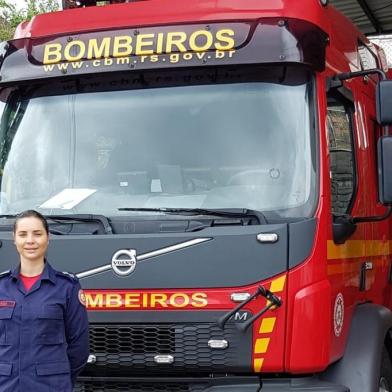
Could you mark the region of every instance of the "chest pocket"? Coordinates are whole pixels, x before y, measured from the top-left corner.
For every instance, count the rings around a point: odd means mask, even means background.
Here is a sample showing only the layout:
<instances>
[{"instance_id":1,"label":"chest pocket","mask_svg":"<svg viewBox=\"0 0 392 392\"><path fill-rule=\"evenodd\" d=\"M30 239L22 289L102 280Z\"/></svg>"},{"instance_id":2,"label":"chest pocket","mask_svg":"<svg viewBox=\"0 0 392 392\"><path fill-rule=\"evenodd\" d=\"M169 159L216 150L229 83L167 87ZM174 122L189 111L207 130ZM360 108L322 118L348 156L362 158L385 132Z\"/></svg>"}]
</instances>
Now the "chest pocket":
<instances>
[{"instance_id":1,"label":"chest pocket","mask_svg":"<svg viewBox=\"0 0 392 392\"><path fill-rule=\"evenodd\" d=\"M11 344L10 340L11 336L10 335L12 329L11 326L11 322L15 307L15 303L10 304L4 307L0 307L0 345L2 345Z\"/></svg>"},{"instance_id":2,"label":"chest pocket","mask_svg":"<svg viewBox=\"0 0 392 392\"><path fill-rule=\"evenodd\" d=\"M65 339L64 326L64 320L63 309L61 305L57 304L50 304L42 307L38 314L37 321L38 344L50 345L51 344L60 344L64 343Z\"/></svg>"}]
</instances>

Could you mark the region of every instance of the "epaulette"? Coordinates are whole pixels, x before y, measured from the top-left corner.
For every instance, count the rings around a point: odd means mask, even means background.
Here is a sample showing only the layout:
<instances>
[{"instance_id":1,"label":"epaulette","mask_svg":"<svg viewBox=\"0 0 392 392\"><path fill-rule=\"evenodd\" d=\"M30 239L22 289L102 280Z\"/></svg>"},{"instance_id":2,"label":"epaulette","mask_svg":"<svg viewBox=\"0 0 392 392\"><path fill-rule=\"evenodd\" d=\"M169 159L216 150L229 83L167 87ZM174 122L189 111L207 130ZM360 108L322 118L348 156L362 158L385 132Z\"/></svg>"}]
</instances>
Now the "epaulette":
<instances>
[{"instance_id":1,"label":"epaulette","mask_svg":"<svg viewBox=\"0 0 392 392\"><path fill-rule=\"evenodd\" d=\"M11 274L11 270L5 270L7 271L0 272L0 278L7 276Z\"/></svg>"},{"instance_id":2,"label":"epaulette","mask_svg":"<svg viewBox=\"0 0 392 392\"><path fill-rule=\"evenodd\" d=\"M57 271L57 274L64 277L69 279L74 282L77 282L78 280L78 279L75 274L65 271L59 272L61 271Z\"/></svg>"}]
</instances>

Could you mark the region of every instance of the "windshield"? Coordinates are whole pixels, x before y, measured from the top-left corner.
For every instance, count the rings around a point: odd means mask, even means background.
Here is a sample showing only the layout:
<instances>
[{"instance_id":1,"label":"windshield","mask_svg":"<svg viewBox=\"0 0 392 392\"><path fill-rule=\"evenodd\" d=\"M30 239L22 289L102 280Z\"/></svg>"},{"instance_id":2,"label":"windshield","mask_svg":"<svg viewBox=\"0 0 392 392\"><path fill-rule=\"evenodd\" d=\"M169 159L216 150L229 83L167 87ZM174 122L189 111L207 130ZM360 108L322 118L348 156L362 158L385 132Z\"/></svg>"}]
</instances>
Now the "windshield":
<instances>
[{"instance_id":1,"label":"windshield","mask_svg":"<svg viewBox=\"0 0 392 392\"><path fill-rule=\"evenodd\" d=\"M0 108L2 112L0 134L1 214L13 214L33 207L46 214L71 214L78 213L101 214L109 216L126 214L118 208L246 208L263 211L271 211L280 216L288 217L309 216L314 209L315 193L314 123L311 100L312 84L306 71L296 72L296 78L283 77L277 82L275 77L266 78L261 71L247 73L238 71L221 71L221 76L198 78L188 72L189 77L166 83L164 78L154 77L154 83L148 81L148 76L138 76L138 82L128 76L89 82L84 85L77 81L55 85L3 90ZM140 213L126 211L127 216ZM282 74L290 74L286 68Z\"/></svg>"}]
</instances>

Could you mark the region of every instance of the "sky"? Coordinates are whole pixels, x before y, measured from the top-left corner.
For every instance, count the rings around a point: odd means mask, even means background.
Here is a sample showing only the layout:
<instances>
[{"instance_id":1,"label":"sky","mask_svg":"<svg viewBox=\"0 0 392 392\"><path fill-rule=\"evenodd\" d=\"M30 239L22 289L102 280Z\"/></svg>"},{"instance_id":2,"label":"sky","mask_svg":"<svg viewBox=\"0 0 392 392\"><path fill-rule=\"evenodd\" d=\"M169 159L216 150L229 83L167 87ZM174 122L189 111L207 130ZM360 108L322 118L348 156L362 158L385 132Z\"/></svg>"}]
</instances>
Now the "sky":
<instances>
[{"instance_id":1,"label":"sky","mask_svg":"<svg viewBox=\"0 0 392 392\"><path fill-rule=\"evenodd\" d=\"M13 3L18 7L16 8L21 9L25 7L25 1L23 0L13 0L12 3Z\"/></svg>"},{"instance_id":2,"label":"sky","mask_svg":"<svg viewBox=\"0 0 392 392\"><path fill-rule=\"evenodd\" d=\"M10 2L16 5L18 9L21 9L25 7L26 6L26 2L23 0L11 0Z\"/></svg>"}]
</instances>

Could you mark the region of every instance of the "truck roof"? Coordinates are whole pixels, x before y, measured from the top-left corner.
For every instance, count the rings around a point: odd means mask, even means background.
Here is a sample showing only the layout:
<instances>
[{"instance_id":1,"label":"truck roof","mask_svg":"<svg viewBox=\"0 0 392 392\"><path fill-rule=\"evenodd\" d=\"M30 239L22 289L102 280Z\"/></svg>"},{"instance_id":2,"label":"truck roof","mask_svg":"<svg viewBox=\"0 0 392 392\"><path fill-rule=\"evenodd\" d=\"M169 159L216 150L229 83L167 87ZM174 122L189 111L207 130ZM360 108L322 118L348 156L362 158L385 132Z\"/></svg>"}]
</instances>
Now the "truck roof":
<instances>
[{"instance_id":1,"label":"truck roof","mask_svg":"<svg viewBox=\"0 0 392 392\"><path fill-rule=\"evenodd\" d=\"M18 28L15 34L15 38L33 38L56 35L74 34L80 32L158 25L212 22L232 20L238 21L262 18L294 18L308 21L318 26L330 35L336 29L343 31L345 35L362 35L349 20L331 6L323 7L318 0L301 0L301 8L296 1L288 0L215 0L193 0L192 3L181 0L150 0L144 1L79 8L45 14L37 15L29 22L23 22Z\"/></svg>"}]
</instances>

